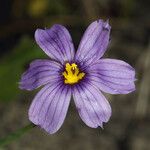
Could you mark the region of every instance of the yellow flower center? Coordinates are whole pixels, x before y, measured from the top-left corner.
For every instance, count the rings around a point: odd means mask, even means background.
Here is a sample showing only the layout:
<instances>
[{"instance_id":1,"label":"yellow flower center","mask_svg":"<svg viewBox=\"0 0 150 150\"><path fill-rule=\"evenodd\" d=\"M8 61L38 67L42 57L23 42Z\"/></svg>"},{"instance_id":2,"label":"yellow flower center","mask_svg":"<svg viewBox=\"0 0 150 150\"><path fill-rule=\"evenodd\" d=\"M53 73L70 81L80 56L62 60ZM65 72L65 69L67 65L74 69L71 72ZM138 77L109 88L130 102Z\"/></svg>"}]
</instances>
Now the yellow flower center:
<instances>
[{"instance_id":1,"label":"yellow flower center","mask_svg":"<svg viewBox=\"0 0 150 150\"><path fill-rule=\"evenodd\" d=\"M66 63L65 70L62 74L64 77L65 78L64 83L67 84L72 84L80 82L78 81L81 80L85 75L85 73L79 71L79 70L78 66L74 63L70 64L68 63Z\"/></svg>"}]
</instances>

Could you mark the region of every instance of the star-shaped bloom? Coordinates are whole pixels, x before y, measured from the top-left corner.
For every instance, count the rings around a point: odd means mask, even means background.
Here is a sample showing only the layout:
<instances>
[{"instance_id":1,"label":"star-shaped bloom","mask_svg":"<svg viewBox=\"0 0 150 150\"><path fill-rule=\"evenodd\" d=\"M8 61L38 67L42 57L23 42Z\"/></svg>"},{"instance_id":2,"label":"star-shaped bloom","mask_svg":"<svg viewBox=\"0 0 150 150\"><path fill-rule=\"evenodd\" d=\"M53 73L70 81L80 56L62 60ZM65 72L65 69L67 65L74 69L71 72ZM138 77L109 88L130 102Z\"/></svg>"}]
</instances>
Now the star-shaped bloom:
<instances>
[{"instance_id":1,"label":"star-shaped bloom","mask_svg":"<svg viewBox=\"0 0 150 150\"><path fill-rule=\"evenodd\" d=\"M135 70L127 63L121 60L100 58L104 55L109 43L110 32L111 28L107 20L105 23L103 20L97 20L89 25L82 38L78 48L77 52L75 52L74 46L70 35L67 29L63 26L58 24L54 25L49 29L41 30L43 29L37 29L35 33L35 39L37 43L40 47L51 59L40 59L33 61L30 65L29 69L22 75L20 83L20 89L33 90L41 86L45 86L37 93L30 107L29 112L29 117L30 121L44 129L51 134L55 133L62 125L66 116L69 105L70 104L71 96L73 96L74 101L79 114L84 123L88 126L92 128L102 127L104 122L105 124L110 119L111 113L111 108L109 103L106 99L102 92L113 94L126 94L131 92L135 90Z\"/></svg>"}]
</instances>

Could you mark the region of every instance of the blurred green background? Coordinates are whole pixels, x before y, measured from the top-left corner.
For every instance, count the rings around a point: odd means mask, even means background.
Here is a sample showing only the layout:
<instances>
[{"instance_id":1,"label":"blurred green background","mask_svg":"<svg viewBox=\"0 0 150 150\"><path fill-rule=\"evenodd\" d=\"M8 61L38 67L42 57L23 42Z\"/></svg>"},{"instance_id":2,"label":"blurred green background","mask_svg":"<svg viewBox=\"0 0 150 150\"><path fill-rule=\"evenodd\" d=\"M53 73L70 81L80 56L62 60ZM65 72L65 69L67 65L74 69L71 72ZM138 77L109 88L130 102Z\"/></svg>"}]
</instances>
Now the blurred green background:
<instances>
[{"instance_id":1,"label":"blurred green background","mask_svg":"<svg viewBox=\"0 0 150 150\"><path fill-rule=\"evenodd\" d=\"M29 92L19 90L18 85L20 77L24 70L28 68L29 63L34 59L39 58L47 58L43 51L36 45L34 38L34 33L37 28L51 27L52 25L57 23L62 24L68 28L71 33L76 49L84 31L91 22L100 18L105 20L109 19L112 27L111 38L111 42L107 51L104 57L109 57L124 60L131 64L136 70L136 84L137 90L131 94L125 95L106 95L112 105L113 114L109 122L104 125L104 130L99 128L95 129L88 128L81 120L78 115L73 102L72 102L65 122L60 130L55 135L49 135L39 128L35 128L16 141L0 149L5 150L150 150L150 100L150 95L150 0L64 0L1 0L0 3L0 138L4 137L15 130L24 126L29 123L28 117L27 115L29 106L34 96L37 91Z\"/></svg>"}]
</instances>

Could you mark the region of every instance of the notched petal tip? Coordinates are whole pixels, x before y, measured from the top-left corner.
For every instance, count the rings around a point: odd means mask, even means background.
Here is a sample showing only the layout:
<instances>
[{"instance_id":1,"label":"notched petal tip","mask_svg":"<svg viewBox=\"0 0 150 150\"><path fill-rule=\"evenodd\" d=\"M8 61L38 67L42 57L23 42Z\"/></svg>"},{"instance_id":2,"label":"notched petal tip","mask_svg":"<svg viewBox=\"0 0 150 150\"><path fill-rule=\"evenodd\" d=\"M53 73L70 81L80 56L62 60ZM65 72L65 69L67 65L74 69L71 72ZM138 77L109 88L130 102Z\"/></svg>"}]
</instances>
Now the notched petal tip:
<instances>
[{"instance_id":1,"label":"notched petal tip","mask_svg":"<svg viewBox=\"0 0 150 150\"><path fill-rule=\"evenodd\" d=\"M110 24L109 23L109 19L108 19L105 21L101 19L97 20L97 23L100 23L101 26L101 22L103 24L103 28L107 30L110 30L111 28Z\"/></svg>"},{"instance_id":2,"label":"notched petal tip","mask_svg":"<svg viewBox=\"0 0 150 150\"><path fill-rule=\"evenodd\" d=\"M101 129L104 129L103 125L103 121L99 126Z\"/></svg>"},{"instance_id":3,"label":"notched petal tip","mask_svg":"<svg viewBox=\"0 0 150 150\"><path fill-rule=\"evenodd\" d=\"M109 24L109 20L105 20L107 21L103 23L103 28L107 30L110 30L111 28L111 26Z\"/></svg>"}]
</instances>

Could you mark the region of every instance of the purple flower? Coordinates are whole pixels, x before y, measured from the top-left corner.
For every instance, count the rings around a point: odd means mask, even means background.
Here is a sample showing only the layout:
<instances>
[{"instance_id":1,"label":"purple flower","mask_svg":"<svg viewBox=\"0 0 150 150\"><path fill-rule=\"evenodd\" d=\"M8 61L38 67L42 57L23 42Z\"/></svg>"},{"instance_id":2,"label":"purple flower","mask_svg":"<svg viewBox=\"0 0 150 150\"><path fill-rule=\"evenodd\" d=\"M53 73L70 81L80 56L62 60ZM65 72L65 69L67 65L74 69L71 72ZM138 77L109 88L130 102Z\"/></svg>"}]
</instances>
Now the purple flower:
<instances>
[{"instance_id":1,"label":"purple flower","mask_svg":"<svg viewBox=\"0 0 150 150\"><path fill-rule=\"evenodd\" d=\"M103 122L108 122L111 115L111 108L108 102L104 96L101 91L108 93L115 94L126 94L131 92L135 90L135 71L130 65L123 61L114 59L107 59L101 58L105 52L109 43L110 30L111 28L108 21L99 20L92 23L87 29L84 34L76 53L75 52L71 37L68 31L64 26L60 25L55 25L48 29L43 30L38 28L35 33L35 39L37 43L40 47L51 59L40 59L33 61L30 65L29 69L22 75L20 83L20 89L33 90L44 85L44 86L35 97L30 107L29 112L29 117L30 121L44 129L51 134L55 133L62 125L66 116L71 97L72 95L80 116L87 126L94 128L101 127L103 126Z\"/></svg>"}]
</instances>

